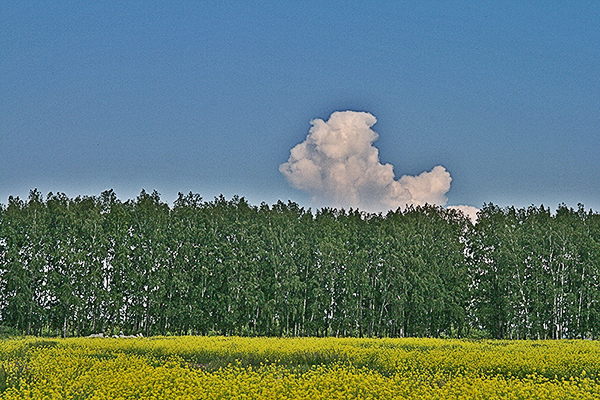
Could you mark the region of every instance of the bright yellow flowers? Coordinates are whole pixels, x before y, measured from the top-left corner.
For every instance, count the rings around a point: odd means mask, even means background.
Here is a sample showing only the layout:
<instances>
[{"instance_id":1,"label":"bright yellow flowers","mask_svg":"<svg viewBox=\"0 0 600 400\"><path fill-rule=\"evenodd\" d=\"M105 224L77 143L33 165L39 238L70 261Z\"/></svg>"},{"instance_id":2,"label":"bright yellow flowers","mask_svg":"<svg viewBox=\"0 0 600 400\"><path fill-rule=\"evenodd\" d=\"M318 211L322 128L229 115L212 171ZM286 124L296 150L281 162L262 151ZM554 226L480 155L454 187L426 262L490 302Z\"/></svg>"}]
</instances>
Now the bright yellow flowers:
<instances>
[{"instance_id":1,"label":"bright yellow flowers","mask_svg":"<svg viewBox=\"0 0 600 400\"><path fill-rule=\"evenodd\" d=\"M303 338L299 339L200 337L164 337L141 339L39 339L33 338L0 341L0 399L321 399L600 399L600 344L592 341L470 341L431 339L403 339Z\"/></svg>"}]
</instances>

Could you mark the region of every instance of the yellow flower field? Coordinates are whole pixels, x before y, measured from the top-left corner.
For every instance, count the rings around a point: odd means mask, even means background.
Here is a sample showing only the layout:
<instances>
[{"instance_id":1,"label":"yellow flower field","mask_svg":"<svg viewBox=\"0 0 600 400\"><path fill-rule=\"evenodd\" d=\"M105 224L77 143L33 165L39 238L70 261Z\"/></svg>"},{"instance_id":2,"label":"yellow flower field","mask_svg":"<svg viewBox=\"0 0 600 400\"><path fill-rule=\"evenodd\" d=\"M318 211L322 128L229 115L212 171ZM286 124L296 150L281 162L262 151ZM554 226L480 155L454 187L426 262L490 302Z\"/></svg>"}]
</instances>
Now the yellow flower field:
<instances>
[{"instance_id":1,"label":"yellow flower field","mask_svg":"<svg viewBox=\"0 0 600 400\"><path fill-rule=\"evenodd\" d=\"M475 341L428 339L285 338L200 337L160 337L135 339L97 338L50 339L29 338L0 341L0 399L337 399L600 399L600 344L593 341Z\"/></svg>"}]
</instances>

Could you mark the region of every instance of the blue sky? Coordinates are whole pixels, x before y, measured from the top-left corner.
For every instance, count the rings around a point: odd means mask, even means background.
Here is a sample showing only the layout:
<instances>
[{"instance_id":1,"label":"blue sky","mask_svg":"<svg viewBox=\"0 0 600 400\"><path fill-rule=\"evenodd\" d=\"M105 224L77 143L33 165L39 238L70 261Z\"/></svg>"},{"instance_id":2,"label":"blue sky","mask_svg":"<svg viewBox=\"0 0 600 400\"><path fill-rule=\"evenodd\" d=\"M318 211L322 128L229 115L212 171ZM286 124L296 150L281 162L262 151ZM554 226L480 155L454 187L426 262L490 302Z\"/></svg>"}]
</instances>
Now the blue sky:
<instances>
[{"instance_id":1,"label":"blue sky","mask_svg":"<svg viewBox=\"0 0 600 400\"><path fill-rule=\"evenodd\" d=\"M201 1L161 2L13 1L0 3L0 203L6 204L9 195L26 197L31 188L74 195L96 195L111 187L123 199L134 198L142 189L159 191L165 201L172 201L179 192L194 191L208 200L219 194L245 196L252 204L291 200L314 209L313 194L294 188L278 168L290 158L290 150L307 139L312 119L328 120L334 111L366 111L378 119L372 129L380 135L374 143L381 163L393 165L394 176L417 175L441 164L452 177L446 204L480 206L487 202L518 207L542 203L553 208L562 202L600 209L600 1L559 2L409 1L369 2L221 2Z\"/></svg>"}]
</instances>

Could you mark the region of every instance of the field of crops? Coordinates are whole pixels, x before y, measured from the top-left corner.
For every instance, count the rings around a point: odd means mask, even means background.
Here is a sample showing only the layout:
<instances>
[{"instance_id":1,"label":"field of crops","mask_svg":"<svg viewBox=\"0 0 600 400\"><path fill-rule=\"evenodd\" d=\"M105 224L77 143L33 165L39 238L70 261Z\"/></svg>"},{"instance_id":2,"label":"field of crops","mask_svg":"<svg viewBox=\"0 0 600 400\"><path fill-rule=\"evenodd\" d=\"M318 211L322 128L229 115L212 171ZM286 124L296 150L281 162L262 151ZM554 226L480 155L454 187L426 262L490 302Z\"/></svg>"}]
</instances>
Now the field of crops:
<instances>
[{"instance_id":1,"label":"field of crops","mask_svg":"<svg viewBox=\"0 0 600 400\"><path fill-rule=\"evenodd\" d=\"M209 337L161 337L132 339L99 338L55 339L26 338L0 341L0 399L320 399L600 399L600 343L592 341L471 341L433 339L271 338Z\"/></svg>"}]
</instances>

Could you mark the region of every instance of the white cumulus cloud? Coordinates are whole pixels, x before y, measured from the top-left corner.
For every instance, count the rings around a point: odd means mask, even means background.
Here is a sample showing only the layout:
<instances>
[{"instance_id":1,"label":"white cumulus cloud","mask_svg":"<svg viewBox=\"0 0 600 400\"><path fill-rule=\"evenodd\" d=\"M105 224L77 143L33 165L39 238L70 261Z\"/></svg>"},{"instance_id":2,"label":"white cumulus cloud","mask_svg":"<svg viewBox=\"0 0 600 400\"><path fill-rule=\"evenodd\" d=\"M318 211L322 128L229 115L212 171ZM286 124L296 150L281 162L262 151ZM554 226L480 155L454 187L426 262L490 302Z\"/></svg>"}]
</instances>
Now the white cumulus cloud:
<instances>
[{"instance_id":1,"label":"white cumulus cloud","mask_svg":"<svg viewBox=\"0 0 600 400\"><path fill-rule=\"evenodd\" d=\"M446 208L450 209L454 209L460 211L466 216L474 223L478 222L477 221L477 213L481 210L473 206L465 205L458 205L456 206L449 206Z\"/></svg>"},{"instance_id":2,"label":"white cumulus cloud","mask_svg":"<svg viewBox=\"0 0 600 400\"><path fill-rule=\"evenodd\" d=\"M377 121L373 115L365 112L345 111L332 113L328 121L317 119L310 122L312 126L305 141L292 148L288 161L280 165L279 170L295 188L309 192L313 197L313 201L321 205L358 209L374 212L385 211L410 204L417 205L431 204L445 205L447 201L446 194L449 190L452 178L443 166L436 166L415 176L405 175L396 180L392 164L382 164L379 159L379 151L373 144L378 138L378 134L371 128Z\"/></svg>"}]
</instances>

